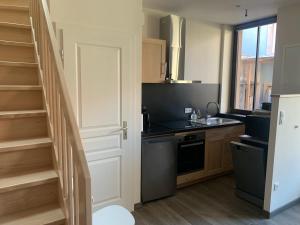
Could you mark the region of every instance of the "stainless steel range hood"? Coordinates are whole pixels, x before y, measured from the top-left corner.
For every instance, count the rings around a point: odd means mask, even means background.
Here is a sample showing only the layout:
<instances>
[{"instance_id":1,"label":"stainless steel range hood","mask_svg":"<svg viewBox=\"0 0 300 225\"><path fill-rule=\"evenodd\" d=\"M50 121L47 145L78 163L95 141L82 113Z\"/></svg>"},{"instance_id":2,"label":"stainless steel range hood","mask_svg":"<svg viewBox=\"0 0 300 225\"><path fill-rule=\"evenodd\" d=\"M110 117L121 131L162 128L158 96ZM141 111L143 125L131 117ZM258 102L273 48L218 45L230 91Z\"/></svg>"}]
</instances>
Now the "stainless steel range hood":
<instances>
[{"instance_id":1,"label":"stainless steel range hood","mask_svg":"<svg viewBox=\"0 0 300 225\"><path fill-rule=\"evenodd\" d=\"M171 83L185 83L202 82L200 81L191 81L185 80L184 74L185 58L185 50L186 28L186 19L175 15L170 15L160 19L160 39L166 40L167 46L167 62L168 64L167 69L166 82Z\"/></svg>"}]
</instances>

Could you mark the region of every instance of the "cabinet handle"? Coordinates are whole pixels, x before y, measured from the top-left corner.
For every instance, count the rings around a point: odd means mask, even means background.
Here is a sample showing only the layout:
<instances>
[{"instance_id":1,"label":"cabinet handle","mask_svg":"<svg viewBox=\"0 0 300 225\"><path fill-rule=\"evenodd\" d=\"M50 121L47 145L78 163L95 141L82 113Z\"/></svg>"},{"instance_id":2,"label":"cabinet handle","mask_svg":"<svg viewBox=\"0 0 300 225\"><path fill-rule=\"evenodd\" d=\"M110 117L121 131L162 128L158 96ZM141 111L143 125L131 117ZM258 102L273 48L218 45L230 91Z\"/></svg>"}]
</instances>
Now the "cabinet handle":
<instances>
[{"instance_id":1,"label":"cabinet handle","mask_svg":"<svg viewBox=\"0 0 300 225\"><path fill-rule=\"evenodd\" d=\"M180 146L182 148L180 149L188 147L192 147L200 145L204 145L204 142L195 142L197 143L188 144L184 144Z\"/></svg>"}]
</instances>

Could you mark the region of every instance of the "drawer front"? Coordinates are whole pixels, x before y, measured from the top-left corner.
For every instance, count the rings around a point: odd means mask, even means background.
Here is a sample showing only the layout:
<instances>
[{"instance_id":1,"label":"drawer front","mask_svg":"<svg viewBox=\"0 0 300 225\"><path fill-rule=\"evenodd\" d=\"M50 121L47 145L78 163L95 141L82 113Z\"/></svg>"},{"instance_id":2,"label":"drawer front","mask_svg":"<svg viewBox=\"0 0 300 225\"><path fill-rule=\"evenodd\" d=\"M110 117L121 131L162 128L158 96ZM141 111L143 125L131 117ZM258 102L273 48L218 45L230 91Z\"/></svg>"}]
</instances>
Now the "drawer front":
<instances>
[{"instance_id":1,"label":"drawer front","mask_svg":"<svg viewBox=\"0 0 300 225\"><path fill-rule=\"evenodd\" d=\"M226 138L237 137L245 133L245 126L243 125L238 125L240 126L235 126L229 127L219 128L208 130L206 132L206 140L210 141L214 141L221 140Z\"/></svg>"}]
</instances>

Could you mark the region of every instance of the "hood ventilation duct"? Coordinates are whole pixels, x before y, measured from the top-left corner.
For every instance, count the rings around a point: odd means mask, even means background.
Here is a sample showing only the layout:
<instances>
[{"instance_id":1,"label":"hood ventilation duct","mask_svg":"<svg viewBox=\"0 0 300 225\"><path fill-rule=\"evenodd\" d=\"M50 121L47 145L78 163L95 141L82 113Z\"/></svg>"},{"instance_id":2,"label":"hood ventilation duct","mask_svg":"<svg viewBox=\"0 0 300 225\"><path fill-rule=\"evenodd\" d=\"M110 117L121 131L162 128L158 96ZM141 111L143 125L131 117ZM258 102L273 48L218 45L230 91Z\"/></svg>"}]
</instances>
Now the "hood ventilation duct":
<instances>
[{"instance_id":1,"label":"hood ventilation duct","mask_svg":"<svg viewBox=\"0 0 300 225\"><path fill-rule=\"evenodd\" d=\"M200 81L191 81L185 80L184 72L185 70L185 52L186 30L186 19L175 15L170 15L160 19L160 39L166 40L167 48L167 62L168 64L167 69L166 82L171 83L185 83L202 82Z\"/></svg>"},{"instance_id":2,"label":"hood ventilation duct","mask_svg":"<svg viewBox=\"0 0 300 225\"><path fill-rule=\"evenodd\" d=\"M184 75L185 53L185 41L186 25L186 21L184 18L174 15L169 15L169 16L161 18L160 23L160 39L166 40L167 46L167 55L168 63L166 79L167 80L171 81L184 80Z\"/></svg>"}]
</instances>

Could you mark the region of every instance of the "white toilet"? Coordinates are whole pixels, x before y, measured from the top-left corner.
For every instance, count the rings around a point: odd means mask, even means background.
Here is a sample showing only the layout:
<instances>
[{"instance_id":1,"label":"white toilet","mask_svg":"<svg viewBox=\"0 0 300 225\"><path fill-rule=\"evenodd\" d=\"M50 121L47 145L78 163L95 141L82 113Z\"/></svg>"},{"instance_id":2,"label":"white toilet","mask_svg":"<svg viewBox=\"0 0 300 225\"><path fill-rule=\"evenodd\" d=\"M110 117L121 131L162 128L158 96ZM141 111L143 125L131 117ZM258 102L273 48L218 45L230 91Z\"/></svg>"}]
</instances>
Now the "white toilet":
<instances>
[{"instance_id":1,"label":"white toilet","mask_svg":"<svg viewBox=\"0 0 300 225\"><path fill-rule=\"evenodd\" d=\"M93 213L93 225L134 225L135 223L134 217L132 215L129 211L121 206L116 205L112 205L99 210Z\"/></svg>"}]
</instances>

